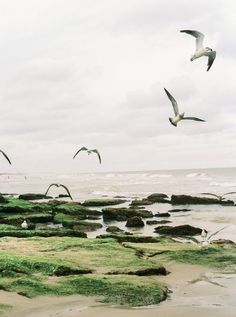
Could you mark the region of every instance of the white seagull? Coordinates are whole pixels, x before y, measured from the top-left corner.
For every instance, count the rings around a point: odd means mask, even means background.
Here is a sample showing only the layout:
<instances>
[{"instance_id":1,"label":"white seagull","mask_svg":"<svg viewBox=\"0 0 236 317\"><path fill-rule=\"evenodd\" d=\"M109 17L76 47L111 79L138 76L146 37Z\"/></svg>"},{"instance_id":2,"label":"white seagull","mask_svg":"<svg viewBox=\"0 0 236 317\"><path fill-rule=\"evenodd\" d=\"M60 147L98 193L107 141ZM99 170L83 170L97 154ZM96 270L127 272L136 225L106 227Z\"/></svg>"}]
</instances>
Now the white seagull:
<instances>
[{"instance_id":1,"label":"white seagull","mask_svg":"<svg viewBox=\"0 0 236 317\"><path fill-rule=\"evenodd\" d=\"M177 127L177 123L182 120L191 120L204 122L206 121L195 117L184 117L185 113L180 114L179 112L178 105L176 101L172 95L164 88L165 91L168 97L172 104L174 110L175 116L176 117L171 118L170 116L169 120L173 126Z\"/></svg>"},{"instance_id":2,"label":"white seagull","mask_svg":"<svg viewBox=\"0 0 236 317\"><path fill-rule=\"evenodd\" d=\"M21 228L24 229L28 229L28 224L26 220L24 220L21 224Z\"/></svg>"},{"instance_id":3,"label":"white seagull","mask_svg":"<svg viewBox=\"0 0 236 317\"><path fill-rule=\"evenodd\" d=\"M182 30L179 32L183 32L191 35L195 37L196 39L196 50L194 54L191 58L190 60L192 61L203 56L209 57L208 58L208 65L207 72L210 69L216 57L216 51L213 51L211 48L207 47L203 47L204 34L201 33L201 32L193 30Z\"/></svg>"},{"instance_id":4,"label":"white seagull","mask_svg":"<svg viewBox=\"0 0 236 317\"><path fill-rule=\"evenodd\" d=\"M73 159L75 158L80 151L87 151L88 155L92 154L93 153L97 154L100 164L101 164L101 157L97 149L93 149L89 150L89 149L85 147L81 147L75 154L73 157Z\"/></svg>"}]
</instances>

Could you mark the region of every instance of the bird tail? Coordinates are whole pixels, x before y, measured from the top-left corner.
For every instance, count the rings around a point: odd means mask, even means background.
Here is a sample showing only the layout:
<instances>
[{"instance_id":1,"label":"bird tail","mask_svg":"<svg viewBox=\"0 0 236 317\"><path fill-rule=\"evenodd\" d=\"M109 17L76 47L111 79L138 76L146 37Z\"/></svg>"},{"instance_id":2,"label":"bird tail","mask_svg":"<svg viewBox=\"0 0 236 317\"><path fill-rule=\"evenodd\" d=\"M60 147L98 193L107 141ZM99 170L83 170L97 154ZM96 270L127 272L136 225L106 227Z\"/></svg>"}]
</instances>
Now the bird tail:
<instances>
[{"instance_id":1,"label":"bird tail","mask_svg":"<svg viewBox=\"0 0 236 317\"><path fill-rule=\"evenodd\" d=\"M183 119L185 114L184 112L181 114L180 115L181 119Z\"/></svg>"}]
</instances>

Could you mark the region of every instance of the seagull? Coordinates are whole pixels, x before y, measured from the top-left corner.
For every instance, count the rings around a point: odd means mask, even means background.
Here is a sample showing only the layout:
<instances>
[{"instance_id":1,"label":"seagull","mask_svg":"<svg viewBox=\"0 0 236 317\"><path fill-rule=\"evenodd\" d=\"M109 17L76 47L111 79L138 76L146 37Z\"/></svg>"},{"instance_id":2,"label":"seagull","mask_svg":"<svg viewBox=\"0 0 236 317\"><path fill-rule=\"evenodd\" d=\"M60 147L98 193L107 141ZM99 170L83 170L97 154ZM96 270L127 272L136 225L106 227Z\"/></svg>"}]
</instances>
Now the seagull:
<instances>
[{"instance_id":1,"label":"seagull","mask_svg":"<svg viewBox=\"0 0 236 317\"><path fill-rule=\"evenodd\" d=\"M63 187L66 191L68 195L71 199L72 201L73 199L68 189L65 185L61 184L52 183L54 184L50 184L45 194L46 197L47 195L49 190L52 186L59 187Z\"/></svg>"},{"instance_id":2,"label":"seagull","mask_svg":"<svg viewBox=\"0 0 236 317\"><path fill-rule=\"evenodd\" d=\"M174 110L175 116L176 117L170 118L169 119L170 123L176 127L177 127L177 123L182 120L191 120L204 122L206 121L195 117L184 117L185 113L180 114L179 112L178 105L176 101L172 95L164 88L165 91L168 97L172 104Z\"/></svg>"},{"instance_id":3,"label":"seagull","mask_svg":"<svg viewBox=\"0 0 236 317\"><path fill-rule=\"evenodd\" d=\"M21 228L24 229L28 229L28 224L26 220L24 220L21 224Z\"/></svg>"},{"instance_id":4,"label":"seagull","mask_svg":"<svg viewBox=\"0 0 236 317\"><path fill-rule=\"evenodd\" d=\"M204 229L202 230L201 235L202 240L200 241L197 239L193 237L186 237L186 239L188 239L194 242L194 243L203 247L207 247L211 242L211 238L229 226L226 226L212 233L211 234Z\"/></svg>"},{"instance_id":5,"label":"seagull","mask_svg":"<svg viewBox=\"0 0 236 317\"><path fill-rule=\"evenodd\" d=\"M87 152L89 156L92 152L93 153L97 154L100 164L101 164L101 157L97 149L93 149L89 150L89 149L85 147L81 147L75 154L73 157L73 159L76 157L79 152L83 151L87 151Z\"/></svg>"},{"instance_id":6,"label":"seagull","mask_svg":"<svg viewBox=\"0 0 236 317\"><path fill-rule=\"evenodd\" d=\"M210 195L215 197L219 200L221 201L225 199L224 196L232 194L236 194L236 192L229 192L222 195L219 195L211 193L202 193L200 194L206 195Z\"/></svg>"},{"instance_id":7,"label":"seagull","mask_svg":"<svg viewBox=\"0 0 236 317\"><path fill-rule=\"evenodd\" d=\"M0 151L7 160L10 165L11 165L11 162L7 155L1 150Z\"/></svg>"},{"instance_id":8,"label":"seagull","mask_svg":"<svg viewBox=\"0 0 236 317\"><path fill-rule=\"evenodd\" d=\"M209 57L208 58L208 65L207 72L210 69L216 57L216 51L213 51L211 48L207 47L203 47L204 34L198 31L190 30L182 30L179 32L183 32L191 35L195 37L196 39L196 50L194 54L191 58L190 61L192 61L203 56Z\"/></svg>"}]
</instances>

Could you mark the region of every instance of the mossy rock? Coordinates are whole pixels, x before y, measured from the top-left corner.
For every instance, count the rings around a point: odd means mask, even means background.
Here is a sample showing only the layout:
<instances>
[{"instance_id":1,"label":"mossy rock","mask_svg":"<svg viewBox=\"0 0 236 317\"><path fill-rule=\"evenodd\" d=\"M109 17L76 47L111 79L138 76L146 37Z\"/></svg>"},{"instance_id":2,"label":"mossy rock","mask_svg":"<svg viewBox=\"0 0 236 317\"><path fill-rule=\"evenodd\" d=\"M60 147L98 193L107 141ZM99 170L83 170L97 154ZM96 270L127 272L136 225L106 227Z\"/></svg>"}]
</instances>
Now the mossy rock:
<instances>
[{"instance_id":1,"label":"mossy rock","mask_svg":"<svg viewBox=\"0 0 236 317\"><path fill-rule=\"evenodd\" d=\"M120 271L115 271L109 272L106 274L111 275L116 275L125 274L129 275L144 276L151 276L160 275L165 276L169 273L164 266L158 266L160 267L156 267L150 268L137 270L135 271L131 271L127 270L122 272Z\"/></svg>"},{"instance_id":2,"label":"mossy rock","mask_svg":"<svg viewBox=\"0 0 236 317\"><path fill-rule=\"evenodd\" d=\"M47 199L52 198L51 196L47 196L44 194L28 193L24 194L19 195L19 199L26 200L34 200Z\"/></svg>"},{"instance_id":3,"label":"mossy rock","mask_svg":"<svg viewBox=\"0 0 236 317\"><path fill-rule=\"evenodd\" d=\"M101 198L97 199L90 199L85 201L82 205L88 207L93 207L108 206L121 204L126 202L128 201L123 199L107 198Z\"/></svg>"},{"instance_id":4,"label":"mossy rock","mask_svg":"<svg viewBox=\"0 0 236 317\"><path fill-rule=\"evenodd\" d=\"M179 236L189 236L200 235L202 231L202 229L188 225L180 225L178 226L160 226L155 228L155 232L161 234Z\"/></svg>"},{"instance_id":5,"label":"mossy rock","mask_svg":"<svg viewBox=\"0 0 236 317\"><path fill-rule=\"evenodd\" d=\"M145 218L149 218L153 217L153 216L152 212L144 209L126 208L125 207L121 208L112 208L107 207L107 208L102 209L103 215L104 220L109 220L126 221L130 218L135 217L135 216Z\"/></svg>"},{"instance_id":6,"label":"mossy rock","mask_svg":"<svg viewBox=\"0 0 236 317\"><path fill-rule=\"evenodd\" d=\"M221 200L213 198L205 197L198 197L187 195L172 195L171 198L171 204L174 205L189 205L194 204L205 205L214 204L223 205L227 206L227 205L231 206L234 205L234 202L229 200Z\"/></svg>"},{"instance_id":7,"label":"mossy rock","mask_svg":"<svg viewBox=\"0 0 236 317\"><path fill-rule=\"evenodd\" d=\"M110 226L106 228L106 232L114 233L118 233L123 232L125 231L116 226Z\"/></svg>"},{"instance_id":8,"label":"mossy rock","mask_svg":"<svg viewBox=\"0 0 236 317\"><path fill-rule=\"evenodd\" d=\"M163 241L159 238L150 236L138 236L122 234L101 234L103 235L99 235L95 238L100 239L110 239L110 238L114 239L120 243L122 242L141 243L157 243Z\"/></svg>"},{"instance_id":9,"label":"mossy rock","mask_svg":"<svg viewBox=\"0 0 236 317\"><path fill-rule=\"evenodd\" d=\"M170 202L167 195L162 193L156 193L149 195L147 198L147 200L152 202L153 203L170 203Z\"/></svg>"},{"instance_id":10,"label":"mossy rock","mask_svg":"<svg viewBox=\"0 0 236 317\"><path fill-rule=\"evenodd\" d=\"M35 214L23 214L25 213L21 214L7 216L0 218L0 222L2 223L14 225L19 225L24 221L22 220L27 220L28 222L35 223L45 223L50 222L53 220L53 216L54 215L45 213Z\"/></svg>"},{"instance_id":11,"label":"mossy rock","mask_svg":"<svg viewBox=\"0 0 236 317\"><path fill-rule=\"evenodd\" d=\"M68 228L72 228L72 229L84 232L87 231L94 231L102 227L102 224L97 222L83 221L81 221L80 216L74 216L68 215L61 213L59 213L54 216L54 222L57 223L62 223L64 227Z\"/></svg>"},{"instance_id":12,"label":"mossy rock","mask_svg":"<svg viewBox=\"0 0 236 317\"><path fill-rule=\"evenodd\" d=\"M69 203L64 203L59 205L54 208L54 211L57 212L73 215L76 215L81 217L81 219L85 219L90 216L96 216L98 217L102 215L102 212L96 210L90 209L77 202L67 202Z\"/></svg>"},{"instance_id":13,"label":"mossy rock","mask_svg":"<svg viewBox=\"0 0 236 317\"><path fill-rule=\"evenodd\" d=\"M141 217L135 216L130 218L129 218L126 223L126 227L144 227L145 225Z\"/></svg>"},{"instance_id":14,"label":"mossy rock","mask_svg":"<svg viewBox=\"0 0 236 317\"><path fill-rule=\"evenodd\" d=\"M0 204L4 204L8 202L8 199L4 197L4 196L0 194Z\"/></svg>"},{"instance_id":15,"label":"mossy rock","mask_svg":"<svg viewBox=\"0 0 236 317\"><path fill-rule=\"evenodd\" d=\"M15 237L20 238L39 237L76 237L85 238L87 237L86 233L77 231L75 230L63 229L61 230L18 230L0 231L0 237Z\"/></svg>"},{"instance_id":16,"label":"mossy rock","mask_svg":"<svg viewBox=\"0 0 236 317\"><path fill-rule=\"evenodd\" d=\"M140 200L138 199L136 199L132 201L130 205L133 206L142 206L149 205L153 204L153 202L145 198Z\"/></svg>"},{"instance_id":17,"label":"mossy rock","mask_svg":"<svg viewBox=\"0 0 236 317\"><path fill-rule=\"evenodd\" d=\"M170 217L171 215L167 212L163 212L165 213L159 213L155 214L155 217Z\"/></svg>"}]
</instances>

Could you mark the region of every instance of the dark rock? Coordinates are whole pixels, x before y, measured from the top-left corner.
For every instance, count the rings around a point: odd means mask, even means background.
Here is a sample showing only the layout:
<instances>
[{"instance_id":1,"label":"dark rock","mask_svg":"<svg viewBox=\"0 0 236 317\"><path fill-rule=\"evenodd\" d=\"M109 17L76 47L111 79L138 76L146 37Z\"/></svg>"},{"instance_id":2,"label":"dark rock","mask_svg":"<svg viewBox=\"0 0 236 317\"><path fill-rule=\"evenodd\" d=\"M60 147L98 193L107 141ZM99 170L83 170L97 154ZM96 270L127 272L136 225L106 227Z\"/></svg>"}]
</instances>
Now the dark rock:
<instances>
[{"instance_id":1,"label":"dark rock","mask_svg":"<svg viewBox=\"0 0 236 317\"><path fill-rule=\"evenodd\" d=\"M167 220L159 220L161 221L156 221L158 225L159 224L164 224L171 223L171 221Z\"/></svg>"},{"instance_id":2,"label":"dark rock","mask_svg":"<svg viewBox=\"0 0 236 317\"><path fill-rule=\"evenodd\" d=\"M170 203L169 199L168 201L168 196L166 194L160 193L156 193L149 195L147 198L147 200L152 202L153 203Z\"/></svg>"},{"instance_id":3,"label":"dark rock","mask_svg":"<svg viewBox=\"0 0 236 317\"><path fill-rule=\"evenodd\" d=\"M159 221L157 220L147 220L146 223L148 225L154 225L159 224Z\"/></svg>"},{"instance_id":4,"label":"dark rock","mask_svg":"<svg viewBox=\"0 0 236 317\"><path fill-rule=\"evenodd\" d=\"M116 233L117 232L121 232L125 231L116 226L110 226L106 228L106 232Z\"/></svg>"},{"instance_id":5,"label":"dark rock","mask_svg":"<svg viewBox=\"0 0 236 317\"><path fill-rule=\"evenodd\" d=\"M157 217L170 217L171 215L167 212L165 213L158 213L153 216Z\"/></svg>"},{"instance_id":6,"label":"dark rock","mask_svg":"<svg viewBox=\"0 0 236 317\"><path fill-rule=\"evenodd\" d=\"M200 204L207 205L211 204L230 205L234 205L234 202L229 200L221 200L213 198L203 197L198 197L187 195L172 195L171 198L171 204L174 205L183 205Z\"/></svg>"},{"instance_id":7,"label":"dark rock","mask_svg":"<svg viewBox=\"0 0 236 317\"><path fill-rule=\"evenodd\" d=\"M74 230L78 230L82 232L96 231L96 230L101 228L104 226L100 223L96 222L91 222L83 221L85 222L81 222L75 223L77 224L72 226L72 227ZM64 227L64 222L63 225Z\"/></svg>"},{"instance_id":8,"label":"dark rock","mask_svg":"<svg viewBox=\"0 0 236 317\"><path fill-rule=\"evenodd\" d=\"M122 274L129 275L146 276L162 275L166 276L169 272L164 268L166 267L161 266L160 267L154 268L150 268L142 269L135 271L119 272L121 271L113 271L106 274L110 275L118 275Z\"/></svg>"},{"instance_id":9,"label":"dark rock","mask_svg":"<svg viewBox=\"0 0 236 317\"><path fill-rule=\"evenodd\" d=\"M121 204L127 202L127 200L121 199L108 198L104 198L102 199L93 199L87 200L81 205L88 207L93 207L93 206L97 207L102 206L108 206Z\"/></svg>"},{"instance_id":10,"label":"dark rock","mask_svg":"<svg viewBox=\"0 0 236 317\"><path fill-rule=\"evenodd\" d=\"M129 227L144 227L145 224L144 223L141 217L135 216L133 217L128 219L126 223L126 226Z\"/></svg>"},{"instance_id":11,"label":"dark rock","mask_svg":"<svg viewBox=\"0 0 236 317\"><path fill-rule=\"evenodd\" d=\"M122 242L141 243L155 243L163 241L158 237L146 236L138 236L122 234L101 234L103 235L99 235L95 238L99 239L103 239L112 238L116 240L120 243Z\"/></svg>"},{"instance_id":12,"label":"dark rock","mask_svg":"<svg viewBox=\"0 0 236 317\"><path fill-rule=\"evenodd\" d=\"M180 236L189 236L200 235L202 231L202 229L188 225L181 225L177 226L160 226L155 228L155 232L161 234L171 235Z\"/></svg>"},{"instance_id":13,"label":"dark rock","mask_svg":"<svg viewBox=\"0 0 236 317\"><path fill-rule=\"evenodd\" d=\"M184 209L172 209L167 211L173 213L178 212L187 212L192 210L190 209L182 208Z\"/></svg>"},{"instance_id":14,"label":"dark rock","mask_svg":"<svg viewBox=\"0 0 236 317\"><path fill-rule=\"evenodd\" d=\"M70 196L66 194L60 194L55 198L70 198Z\"/></svg>"},{"instance_id":15,"label":"dark rock","mask_svg":"<svg viewBox=\"0 0 236 317\"><path fill-rule=\"evenodd\" d=\"M136 216L139 217L145 218L149 218L153 217L153 215L151 211L146 210L142 209L128 208L122 207L124 208L106 208L102 209L103 215L104 220L107 221L111 220L124 221L128 220L128 219Z\"/></svg>"},{"instance_id":16,"label":"dark rock","mask_svg":"<svg viewBox=\"0 0 236 317\"><path fill-rule=\"evenodd\" d=\"M153 204L153 202L147 199L140 199L142 200L135 199L137 200L133 200L130 205L133 206L138 206L149 205Z\"/></svg>"},{"instance_id":17,"label":"dark rock","mask_svg":"<svg viewBox=\"0 0 236 317\"><path fill-rule=\"evenodd\" d=\"M74 275L89 274L93 272L92 270L88 269L77 269L64 266L58 266L53 273L53 275L58 276L63 276Z\"/></svg>"},{"instance_id":18,"label":"dark rock","mask_svg":"<svg viewBox=\"0 0 236 317\"><path fill-rule=\"evenodd\" d=\"M47 199L52 198L51 196L47 196L44 194L26 193L28 194L23 194L19 195L19 199L26 200L34 200Z\"/></svg>"},{"instance_id":19,"label":"dark rock","mask_svg":"<svg viewBox=\"0 0 236 317\"><path fill-rule=\"evenodd\" d=\"M55 237L53 236L62 237L66 236L71 237L76 237L87 238L87 237L86 233L73 230L65 229L61 230L18 230L4 231L0 231L0 237L7 237L5 236L12 237L24 238L33 237Z\"/></svg>"}]
</instances>

